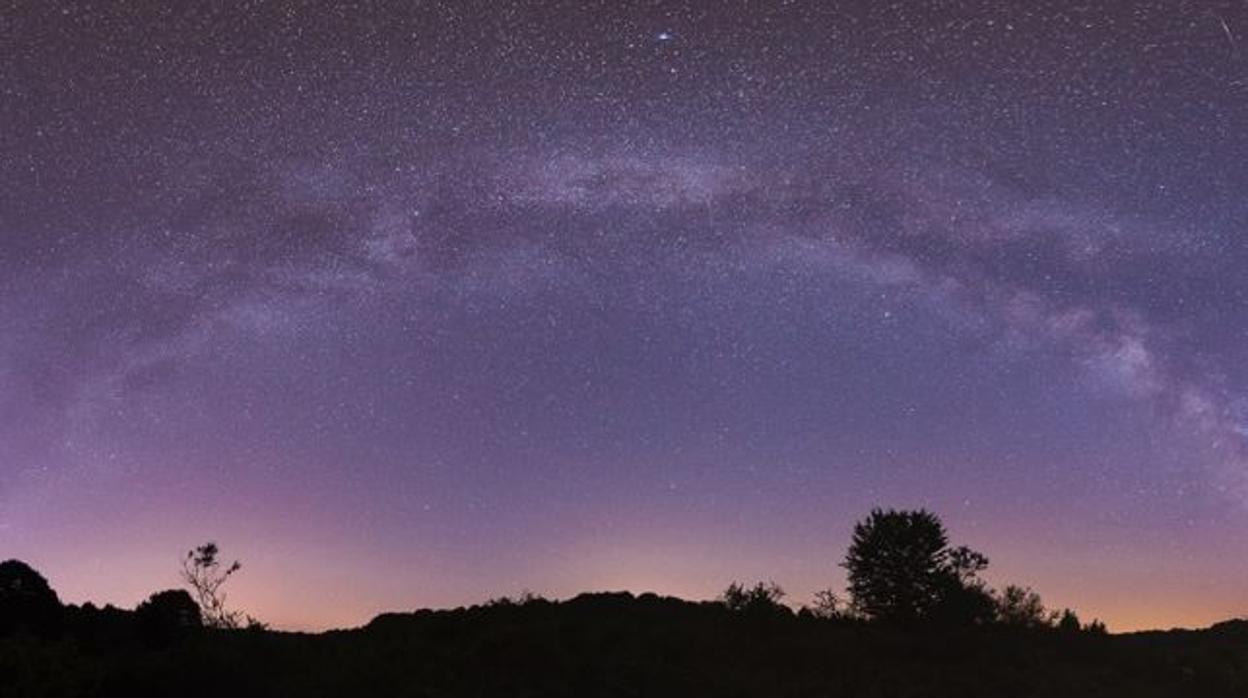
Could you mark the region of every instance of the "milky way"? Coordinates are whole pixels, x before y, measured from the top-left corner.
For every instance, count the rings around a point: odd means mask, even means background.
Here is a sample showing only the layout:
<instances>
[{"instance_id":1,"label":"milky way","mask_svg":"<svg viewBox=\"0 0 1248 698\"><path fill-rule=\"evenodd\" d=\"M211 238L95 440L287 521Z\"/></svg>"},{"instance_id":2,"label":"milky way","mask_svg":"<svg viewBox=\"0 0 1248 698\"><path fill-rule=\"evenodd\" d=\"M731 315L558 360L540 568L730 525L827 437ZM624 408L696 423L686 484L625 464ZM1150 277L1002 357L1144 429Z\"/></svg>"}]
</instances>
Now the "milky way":
<instances>
[{"instance_id":1,"label":"milky way","mask_svg":"<svg viewBox=\"0 0 1248 698\"><path fill-rule=\"evenodd\" d=\"M989 553L991 581L1032 583L1053 603L1107 619L1113 629L1200 624L1239 613L1248 568L1248 364L1248 44L1248 6L1238 2L1000 3L287 3L159 8L106 3L17 1L0 10L0 551L32 562L67 599L130 604L176 582L178 552L211 538L244 563L232 600L279 627L318 628L362 623L379 610L469 603L527 588L554 596L617 587L709 598L734 579L776 579L797 603L844 580L839 563L853 522L872 506L926 506L942 514L955 537Z\"/></svg>"}]
</instances>

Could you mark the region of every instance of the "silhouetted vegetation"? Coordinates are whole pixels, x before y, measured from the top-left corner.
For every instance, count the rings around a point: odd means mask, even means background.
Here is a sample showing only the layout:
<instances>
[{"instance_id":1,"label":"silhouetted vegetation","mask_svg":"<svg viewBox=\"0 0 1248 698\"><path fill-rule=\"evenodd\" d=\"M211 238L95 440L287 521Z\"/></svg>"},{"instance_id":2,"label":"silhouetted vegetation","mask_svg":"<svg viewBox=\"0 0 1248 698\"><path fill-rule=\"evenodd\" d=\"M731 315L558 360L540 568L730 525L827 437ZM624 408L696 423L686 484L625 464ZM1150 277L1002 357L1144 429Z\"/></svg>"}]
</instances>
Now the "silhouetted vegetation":
<instances>
[{"instance_id":1,"label":"silhouetted vegetation","mask_svg":"<svg viewBox=\"0 0 1248 698\"><path fill-rule=\"evenodd\" d=\"M1056 626L1058 630L1065 632L1077 632L1083 629L1077 615L1070 609L1064 609L1061 613Z\"/></svg>"},{"instance_id":2,"label":"silhouetted vegetation","mask_svg":"<svg viewBox=\"0 0 1248 698\"><path fill-rule=\"evenodd\" d=\"M1009 585L1003 589L997 602L997 621L1005 625L1029 628L1045 627L1057 624L1058 618L1044 608L1040 595L1029 588Z\"/></svg>"},{"instance_id":3,"label":"silhouetted vegetation","mask_svg":"<svg viewBox=\"0 0 1248 698\"><path fill-rule=\"evenodd\" d=\"M1038 593L1027 587L1008 585L999 592L992 591L979 576L989 565L988 557L965 546L950 547L947 533L938 516L924 510L906 511L876 509L855 526L852 542L844 566L848 571L851 599L850 614L886 624L955 626L982 626L992 624L1027 629L1058 628L1068 631L1084 629L1073 611L1057 612L1046 610ZM821 602L832 607L821 615L842 618L845 612L837 609L838 599L825 591ZM1095 621L1085 629L1104 632L1104 625Z\"/></svg>"},{"instance_id":4,"label":"silhouetted vegetation","mask_svg":"<svg viewBox=\"0 0 1248 698\"><path fill-rule=\"evenodd\" d=\"M27 633L39 636L51 636L59 632L62 620L62 611L59 599L43 576L21 561L9 560L0 563L0 635Z\"/></svg>"},{"instance_id":5,"label":"silhouetted vegetation","mask_svg":"<svg viewBox=\"0 0 1248 698\"><path fill-rule=\"evenodd\" d=\"M209 542L188 552L183 561L182 577L195 595L205 624L214 628L235 628L241 625L241 613L228 610L225 605L226 597L222 587L232 575L241 569L241 565L237 560L225 566L218 559L219 550L216 543Z\"/></svg>"},{"instance_id":6,"label":"silhouetted vegetation","mask_svg":"<svg viewBox=\"0 0 1248 698\"><path fill-rule=\"evenodd\" d=\"M784 604L785 593L775 582L731 583L716 601L691 602L652 594L596 593L556 602L530 592L456 610L382 614L363 628L312 635L237 628L240 623L212 622L195 595L184 590L158 591L132 610L63 605L42 575L19 561L0 562L0 696L580 696L1248 696L1248 621L1230 621L1206 630L1109 635L1097 620L1084 626L1073 611L1050 612L1033 589L1012 584L995 593L980 579L988 558L966 548L950 547L941 521L929 512L875 511L857 526L847 563L851 582L848 602L827 588L797 614ZM214 580L223 581L239 567L219 564L217 547L201 546L189 561ZM209 594L219 612L224 612L223 596Z\"/></svg>"},{"instance_id":7,"label":"silhouetted vegetation","mask_svg":"<svg viewBox=\"0 0 1248 698\"><path fill-rule=\"evenodd\" d=\"M152 595L135 608L135 620L144 638L157 644L165 644L182 638L203 626L200 607L186 590L166 590Z\"/></svg>"},{"instance_id":8,"label":"silhouetted vegetation","mask_svg":"<svg viewBox=\"0 0 1248 698\"><path fill-rule=\"evenodd\" d=\"M926 510L904 511L875 509L856 526L844 566L848 570L849 587L854 610L869 620L899 624L934 622L975 625L992 621L995 604L977 575L989 565L987 557L966 547L950 548L947 534L939 518Z\"/></svg>"},{"instance_id":9,"label":"silhouetted vegetation","mask_svg":"<svg viewBox=\"0 0 1248 698\"><path fill-rule=\"evenodd\" d=\"M737 613L749 614L758 617L791 614L791 610L780 602L786 594L781 587L773 582L759 582L751 587L746 587L734 581L722 594L719 600L728 610Z\"/></svg>"},{"instance_id":10,"label":"silhouetted vegetation","mask_svg":"<svg viewBox=\"0 0 1248 698\"><path fill-rule=\"evenodd\" d=\"M815 591L813 603L810 607L803 606L801 612L809 614L817 618L828 620L852 620L858 618L850 605L843 600L841 596L831 589Z\"/></svg>"}]
</instances>

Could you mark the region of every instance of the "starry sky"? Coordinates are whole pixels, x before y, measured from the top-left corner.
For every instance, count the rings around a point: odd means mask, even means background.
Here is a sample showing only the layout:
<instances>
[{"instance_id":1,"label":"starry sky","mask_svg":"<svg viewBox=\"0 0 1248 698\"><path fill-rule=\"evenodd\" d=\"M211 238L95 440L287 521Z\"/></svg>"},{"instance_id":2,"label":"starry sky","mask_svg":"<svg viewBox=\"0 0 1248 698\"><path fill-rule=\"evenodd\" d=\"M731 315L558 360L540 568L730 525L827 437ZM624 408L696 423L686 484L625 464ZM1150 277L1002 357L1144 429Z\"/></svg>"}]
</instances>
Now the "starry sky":
<instances>
[{"instance_id":1,"label":"starry sky","mask_svg":"<svg viewBox=\"0 0 1248 698\"><path fill-rule=\"evenodd\" d=\"M155 590L176 586L180 554L210 538L243 563L230 603L282 629L358 626L379 611L466 604L527 589L558 598L584 590L627 589L710 599L733 580L776 579L795 604L844 581L841 562L853 523L875 505L934 509L960 542L988 553L990 583L1022 583L1115 629L1203 625L1248 611L1248 230L1248 4L1234 0L1092 3L723 1L126 3L16 0L0 8L0 556L27 559L69 601L131 606Z\"/></svg>"}]
</instances>

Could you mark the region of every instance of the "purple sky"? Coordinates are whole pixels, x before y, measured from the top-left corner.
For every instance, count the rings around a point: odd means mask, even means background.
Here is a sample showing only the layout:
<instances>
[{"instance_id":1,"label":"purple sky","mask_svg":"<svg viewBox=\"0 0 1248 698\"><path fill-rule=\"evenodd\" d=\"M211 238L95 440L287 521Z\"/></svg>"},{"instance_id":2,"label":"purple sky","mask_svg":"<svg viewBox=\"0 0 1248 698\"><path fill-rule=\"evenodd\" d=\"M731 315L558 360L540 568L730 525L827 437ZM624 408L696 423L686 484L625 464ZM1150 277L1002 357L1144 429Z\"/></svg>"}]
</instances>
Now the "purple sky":
<instances>
[{"instance_id":1,"label":"purple sky","mask_svg":"<svg viewBox=\"0 0 1248 698\"><path fill-rule=\"evenodd\" d=\"M462 604L529 589L549 595L622 588L710 598L733 580L776 579L796 604L843 580L841 562L853 523L873 506L930 507L944 518L955 540L988 553L990 582L1033 584L1050 604L1107 620L1112 629L1202 624L1243 613L1248 561L1248 79L1248 7L1241 2L1037 3L627 2L231 3L14 2L0 10L0 556L29 560L67 600L128 605L177 582L180 552L211 538L244 563L230 600L283 629L360 625L378 611Z\"/></svg>"}]
</instances>

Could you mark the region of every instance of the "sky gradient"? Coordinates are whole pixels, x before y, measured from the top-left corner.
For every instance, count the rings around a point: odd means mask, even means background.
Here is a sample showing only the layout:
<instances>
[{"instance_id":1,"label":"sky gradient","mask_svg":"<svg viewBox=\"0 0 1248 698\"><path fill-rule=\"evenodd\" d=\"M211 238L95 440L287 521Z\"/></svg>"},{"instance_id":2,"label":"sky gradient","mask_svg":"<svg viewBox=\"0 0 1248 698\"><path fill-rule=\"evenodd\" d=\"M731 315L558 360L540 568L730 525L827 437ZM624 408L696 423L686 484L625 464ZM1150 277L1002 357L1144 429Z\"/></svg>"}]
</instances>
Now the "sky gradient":
<instances>
[{"instance_id":1,"label":"sky gradient","mask_svg":"<svg viewBox=\"0 0 1248 698\"><path fill-rule=\"evenodd\" d=\"M177 582L179 554L208 539L244 563L231 588L231 604L282 629L358 626L379 611L465 604L527 589L553 596L617 588L709 599L734 580L775 579L797 604L845 580L840 568L853 523L873 506L928 507L943 517L954 539L990 556L989 582L1032 584L1051 605L1107 620L1111 630L1201 625L1248 612L1248 102L1248 6L1241 2L1038 3L650 2L213 3L188 5L16 1L0 8L0 556L30 561L68 601L130 605Z\"/></svg>"}]
</instances>

